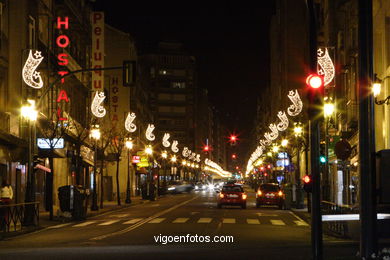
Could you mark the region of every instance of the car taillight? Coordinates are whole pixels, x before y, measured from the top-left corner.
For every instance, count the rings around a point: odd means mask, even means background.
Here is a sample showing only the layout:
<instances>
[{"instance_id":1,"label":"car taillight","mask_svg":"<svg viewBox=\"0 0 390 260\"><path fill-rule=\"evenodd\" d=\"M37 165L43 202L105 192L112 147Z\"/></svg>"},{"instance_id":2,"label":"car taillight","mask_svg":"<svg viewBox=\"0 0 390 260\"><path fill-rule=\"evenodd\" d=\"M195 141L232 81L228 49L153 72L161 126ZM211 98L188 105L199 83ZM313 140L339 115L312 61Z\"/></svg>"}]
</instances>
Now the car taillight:
<instances>
[{"instance_id":1,"label":"car taillight","mask_svg":"<svg viewBox=\"0 0 390 260\"><path fill-rule=\"evenodd\" d=\"M224 198L224 194L220 193L219 197L220 195L220 198Z\"/></svg>"},{"instance_id":2,"label":"car taillight","mask_svg":"<svg viewBox=\"0 0 390 260\"><path fill-rule=\"evenodd\" d=\"M247 195L245 194L243 194L242 197L242 199L245 199L243 200L247 199Z\"/></svg>"},{"instance_id":3,"label":"car taillight","mask_svg":"<svg viewBox=\"0 0 390 260\"><path fill-rule=\"evenodd\" d=\"M258 189L257 195L260 196L262 195L262 192L259 190Z\"/></svg>"},{"instance_id":4,"label":"car taillight","mask_svg":"<svg viewBox=\"0 0 390 260\"><path fill-rule=\"evenodd\" d=\"M283 196L283 192L281 191L279 191L278 194L279 196Z\"/></svg>"}]
</instances>

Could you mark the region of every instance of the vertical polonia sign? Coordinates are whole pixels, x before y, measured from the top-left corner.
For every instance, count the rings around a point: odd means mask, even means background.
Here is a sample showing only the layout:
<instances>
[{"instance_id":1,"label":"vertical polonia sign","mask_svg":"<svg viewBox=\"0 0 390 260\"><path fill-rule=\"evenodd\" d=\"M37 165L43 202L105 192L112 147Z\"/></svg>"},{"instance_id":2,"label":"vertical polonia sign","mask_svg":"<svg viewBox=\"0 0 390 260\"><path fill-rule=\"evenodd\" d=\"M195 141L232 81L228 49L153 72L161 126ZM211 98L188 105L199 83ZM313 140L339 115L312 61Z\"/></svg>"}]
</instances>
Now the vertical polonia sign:
<instances>
[{"instance_id":1,"label":"vertical polonia sign","mask_svg":"<svg viewBox=\"0 0 390 260\"><path fill-rule=\"evenodd\" d=\"M97 69L104 68L104 12L91 12L92 36L92 68ZM104 89L104 70L99 70L97 71L93 71L92 76L92 88L93 92L91 108L92 113L97 117L105 117L106 111L102 104L105 98Z\"/></svg>"}]
</instances>

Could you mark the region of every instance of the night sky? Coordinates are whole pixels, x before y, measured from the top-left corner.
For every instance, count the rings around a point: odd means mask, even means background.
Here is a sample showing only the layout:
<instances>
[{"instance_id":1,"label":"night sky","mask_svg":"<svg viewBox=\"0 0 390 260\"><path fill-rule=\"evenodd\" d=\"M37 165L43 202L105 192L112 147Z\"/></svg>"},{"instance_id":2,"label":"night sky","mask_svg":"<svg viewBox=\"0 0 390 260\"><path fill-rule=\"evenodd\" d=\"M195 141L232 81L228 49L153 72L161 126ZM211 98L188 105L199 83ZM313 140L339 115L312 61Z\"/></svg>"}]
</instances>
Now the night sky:
<instances>
[{"instance_id":1,"label":"night sky","mask_svg":"<svg viewBox=\"0 0 390 260\"><path fill-rule=\"evenodd\" d=\"M199 86L209 90L210 100L219 112L221 119L227 124L229 131L239 133L241 142L240 149L246 149L247 140L251 130L256 109L256 99L261 93L262 89L268 84L269 72L268 33L270 17L272 13L272 1L261 1L261 6L255 2L244 6L241 1L239 6L237 1L208 1L207 5L197 1L129 1L125 7L125 1L96 0L95 11L105 11L106 23L131 34L135 39L138 50L142 52L148 46L152 45L160 40L177 40L183 42L186 50L197 58ZM129 3L132 8L127 8Z\"/></svg>"}]
</instances>

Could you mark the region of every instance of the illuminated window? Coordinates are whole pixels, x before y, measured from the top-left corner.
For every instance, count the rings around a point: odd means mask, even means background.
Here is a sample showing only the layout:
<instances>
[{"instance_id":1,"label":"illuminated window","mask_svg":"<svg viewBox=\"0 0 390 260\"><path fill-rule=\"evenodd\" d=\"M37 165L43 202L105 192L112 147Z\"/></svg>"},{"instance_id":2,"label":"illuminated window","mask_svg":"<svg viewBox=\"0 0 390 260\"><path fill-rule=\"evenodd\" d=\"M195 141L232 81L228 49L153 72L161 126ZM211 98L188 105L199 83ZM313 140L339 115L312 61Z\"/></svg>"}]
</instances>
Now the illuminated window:
<instances>
[{"instance_id":1,"label":"illuminated window","mask_svg":"<svg viewBox=\"0 0 390 260\"><path fill-rule=\"evenodd\" d=\"M171 82L171 87L174 88L185 89L186 85L185 82Z\"/></svg>"}]
</instances>

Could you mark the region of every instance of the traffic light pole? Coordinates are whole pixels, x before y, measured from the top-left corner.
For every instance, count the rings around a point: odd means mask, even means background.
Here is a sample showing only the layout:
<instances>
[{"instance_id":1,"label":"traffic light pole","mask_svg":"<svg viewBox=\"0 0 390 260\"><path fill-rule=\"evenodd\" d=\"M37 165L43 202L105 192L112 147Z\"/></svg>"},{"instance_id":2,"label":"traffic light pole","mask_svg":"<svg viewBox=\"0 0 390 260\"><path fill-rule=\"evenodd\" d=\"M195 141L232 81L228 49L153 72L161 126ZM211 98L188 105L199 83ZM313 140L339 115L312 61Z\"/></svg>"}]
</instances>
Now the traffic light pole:
<instances>
[{"instance_id":1,"label":"traffic light pole","mask_svg":"<svg viewBox=\"0 0 390 260\"><path fill-rule=\"evenodd\" d=\"M376 223L377 219L375 186L376 182L375 161L375 132L374 101L371 92L371 85L373 77L373 31L372 0L359 0L359 85L359 149L360 171L359 189L360 193L360 256L366 259L371 258L372 253L376 253L377 245L377 234Z\"/></svg>"},{"instance_id":2,"label":"traffic light pole","mask_svg":"<svg viewBox=\"0 0 390 260\"><path fill-rule=\"evenodd\" d=\"M310 130L310 157L313 186L312 195L312 216L311 220L312 222L311 229L312 251L313 259L317 260L321 260L323 257L322 232L321 205L320 207L321 200L320 198L321 190L320 185L321 179L320 174L319 155L320 133L320 129L319 120L321 111L319 111L318 106L321 102L319 92L311 90L309 96L310 101L309 108ZM317 70L317 23L313 0L307 0L309 16L309 45L310 69L311 73L316 72Z\"/></svg>"}]
</instances>

